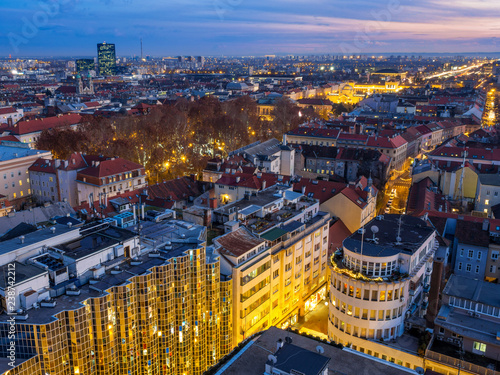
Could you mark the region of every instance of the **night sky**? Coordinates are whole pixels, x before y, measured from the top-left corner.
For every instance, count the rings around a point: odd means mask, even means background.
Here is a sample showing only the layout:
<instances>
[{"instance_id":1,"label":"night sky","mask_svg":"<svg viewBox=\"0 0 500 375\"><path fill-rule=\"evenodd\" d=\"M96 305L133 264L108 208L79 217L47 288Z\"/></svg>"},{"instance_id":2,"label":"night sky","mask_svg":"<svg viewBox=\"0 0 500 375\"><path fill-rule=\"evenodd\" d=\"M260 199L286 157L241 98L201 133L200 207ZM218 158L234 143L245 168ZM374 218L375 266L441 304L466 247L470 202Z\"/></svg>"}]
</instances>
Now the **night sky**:
<instances>
[{"instance_id":1,"label":"night sky","mask_svg":"<svg viewBox=\"0 0 500 375\"><path fill-rule=\"evenodd\" d=\"M351 54L393 52L409 53L414 52L498 52L500 48L500 0L226 0L0 0L2 17L0 28L0 56L96 56L96 43L105 41L116 44L117 56L140 55L140 38L143 38L144 55L158 56L179 55L203 55L208 56L235 55L344 53Z\"/></svg>"}]
</instances>

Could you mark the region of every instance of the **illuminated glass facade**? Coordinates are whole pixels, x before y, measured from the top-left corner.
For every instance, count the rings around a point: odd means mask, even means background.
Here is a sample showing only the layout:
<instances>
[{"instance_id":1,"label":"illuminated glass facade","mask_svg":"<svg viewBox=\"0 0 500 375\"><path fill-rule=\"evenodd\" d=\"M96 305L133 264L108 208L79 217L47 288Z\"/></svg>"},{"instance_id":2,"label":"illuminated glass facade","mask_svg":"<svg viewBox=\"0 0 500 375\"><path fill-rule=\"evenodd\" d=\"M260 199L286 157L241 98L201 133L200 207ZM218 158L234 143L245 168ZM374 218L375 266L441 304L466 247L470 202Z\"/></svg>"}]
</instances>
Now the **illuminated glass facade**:
<instances>
[{"instance_id":1,"label":"illuminated glass facade","mask_svg":"<svg viewBox=\"0 0 500 375\"><path fill-rule=\"evenodd\" d=\"M100 76L110 76L115 74L116 70L116 61L115 44L102 43L97 45L98 59L98 67Z\"/></svg>"},{"instance_id":2,"label":"illuminated glass facade","mask_svg":"<svg viewBox=\"0 0 500 375\"><path fill-rule=\"evenodd\" d=\"M76 71L77 73L81 73L86 71L95 70L95 64L93 59L77 59L76 62Z\"/></svg>"},{"instance_id":3,"label":"illuminated glass facade","mask_svg":"<svg viewBox=\"0 0 500 375\"><path fill-rule=\"evenodd\" d=\"M185 251L184 255L169 259L167 264L151 268L141 275L133 276L124 284L111 287L99 297L85 299L79 309L61 311L54 315L55 319L44 324L30 324L19 320L16 325L17 331L16 354L18 359L29 359L7 373L12 374L117 374L201 374L232 349L232 280L222 281L220 277L220 264L218 260L211 263L206 261L205 246ZM4 322L0 326L0 355L7 357L9 324Z\"/></svg>"}]
</instances>

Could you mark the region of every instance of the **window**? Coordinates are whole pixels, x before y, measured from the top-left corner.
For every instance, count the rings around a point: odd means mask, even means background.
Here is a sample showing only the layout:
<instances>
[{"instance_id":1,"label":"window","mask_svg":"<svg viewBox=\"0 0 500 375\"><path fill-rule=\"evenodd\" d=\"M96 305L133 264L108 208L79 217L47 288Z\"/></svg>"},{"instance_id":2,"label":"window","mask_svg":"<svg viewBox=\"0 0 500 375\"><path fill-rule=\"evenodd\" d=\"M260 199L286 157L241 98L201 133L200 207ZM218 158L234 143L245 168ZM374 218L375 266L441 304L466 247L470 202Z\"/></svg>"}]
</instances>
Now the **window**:
<instances>
[{"instance_id":1,"label":"window","mask_svg":"<svg viewBox=\"0 0 500 375\"><path fill-rule=\"evenodd\" d=\"M471 259L472 259L474 255L474 251L473 250L469 250L468 253L468 258Z\"/></svg>"},{"instance_id":2,"label":"window","mask_svg":"<svg viewBox=\"0 0 500 375\"><path fill-rule=\"evenodd\" d=\"M478 251L477 256L477 260L480 260L482 255L482 252L480 251Z\"/></svg>"},{"instance_id":3,"label":"window","mask_svg":"<svg viewBox=\"0 0 500 375\"><path fill-rule=\"evenodd\" d=\"M480 267L481 266L477 265L476 266L475 272L478 273L479 273Z\"/></svg>"},{"instance_id":4,"label":"window","mask_svg":"<svg viewBox=\"0 0 500 375\"><path fill-rule=\"evenodd\" d=\"M277 270L273 272L273 279L277 278L279 275L279 270Z\"/></svg>"},{"instance_id":5,"label":"window","mask_svg":"<svg viewBox=\"0 0 500 375\"><path fill-rule=\"evenodd\" d=\"M485 200L485 205L489 205L489 200L487 200L489 199Z\"/></svg>"},{"instance_id":6,"label":"window","mask_svg":"<svg viewBox=\"0 0 500 375\"><path fill-rule=\"evenodd\" d=\"M491 258L493 260L497 260L499 256L499 252L495 251L493 253L492 251Z\"/></svg>"},{"instance_id":7,"label":"window","mask_svg":"<svg viewBox=\"0 0 500 375\"><path fill-rule=\"evenodd\" d=\"M478 342L474 342L473 347L473 351L477 353L478 352L482 353L481 354L485 353L486 349L486 344Z\"/></svg>"},{"instance_id":8,"label":"window","mask_svg":"<svg viewBox=\"0 0 500 375\"><path fill-rule=\"evenodd\" d=\"M496 269L496 266L492 265L490 265L490 267L489 272L491 273L495 273Z\"/></svg>"},{"instance_id":9,"label":"window","mask_svg":"<svg viewBox=\"0 0 500 375\"><path fill-rule=\"evenodd\" d=\"M469 272L471 271L471 265L469 262L466 266L466 271Z\"/></svg>"},{"instance_id":10,"label":"window","mask_svg":"<svg viewBox=\"0 0 500 375\"><path fill-rule=\"evenodd\" d=\"M462 269L462 262L459 262L458 265L458 270L461 271Z\"/></svg>"}]
</instances>

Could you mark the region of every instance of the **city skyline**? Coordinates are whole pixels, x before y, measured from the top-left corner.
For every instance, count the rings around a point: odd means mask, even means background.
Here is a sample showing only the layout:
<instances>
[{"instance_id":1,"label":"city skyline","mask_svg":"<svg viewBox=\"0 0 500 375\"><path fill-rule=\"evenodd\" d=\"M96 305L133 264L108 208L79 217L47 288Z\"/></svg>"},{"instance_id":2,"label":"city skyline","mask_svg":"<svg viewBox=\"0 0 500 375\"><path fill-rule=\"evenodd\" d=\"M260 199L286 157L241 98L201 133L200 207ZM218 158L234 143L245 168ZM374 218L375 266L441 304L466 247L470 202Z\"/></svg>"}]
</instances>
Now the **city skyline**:
<instances>
[{"instance_id":1,"label":"city skyline","mask_svg":"<svg viewBox=\"0 0 500 375\"><path fill-rule=\"evenodd\" d=\"M208 3L197 0L162 2L151 0L141 4L134 0L93 0L83 3L64 0L45 1L33 4L8 0L3 12L8 15L0 34L0 47L6 56L95 56L95 43L106 41L117 45L117 56L140 55L140 38L144 43L144 55L210 55L313 54L326 53L341 54L386 53L394 52L407 53L491 53L499 50L497 18L500 14L500 5L491 0L475 2L465 0L449 1L425 0L417 4L404 0L391 0L378 4L360 0L356 0L346 5L317 0L307 3L281 0L270 3L259 1L247 2L240 0L214 0Z\"/></svg>"}]
</instances>

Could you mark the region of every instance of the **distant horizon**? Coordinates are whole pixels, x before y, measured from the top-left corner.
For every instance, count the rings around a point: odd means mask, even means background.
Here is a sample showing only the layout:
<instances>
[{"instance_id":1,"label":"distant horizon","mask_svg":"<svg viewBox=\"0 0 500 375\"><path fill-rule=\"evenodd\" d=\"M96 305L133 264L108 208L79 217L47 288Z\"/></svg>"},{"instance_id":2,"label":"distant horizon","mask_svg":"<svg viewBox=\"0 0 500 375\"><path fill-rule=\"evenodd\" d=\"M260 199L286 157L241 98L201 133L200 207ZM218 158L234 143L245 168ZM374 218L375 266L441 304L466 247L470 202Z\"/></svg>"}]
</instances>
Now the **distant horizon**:
<instances>
[{"instance_id":1,"label":"distant horizon","mask_svg":"<svg viewBox=\"0 0 500 375\"><path fill-rule=\"evenodd\" d=\"M469 0L386 0L375 3L368 0L352 0L347 3L328 0L275 0L271 2L262 0L167 0L87 0L83 1L57 0L4 0L1 9L5 17L0 29L0 50L8 57L45 57L96 56L96 43L105 41L116 44L118 56L140 55L140 39L143 39L143 55L158 56L194 55L211 56L254 56L268 54L282 55L355 54L393 54L396 50L400 54L495 54L500 52L499 26L500 4L497 0Z\"/></svg>"},{"instance_id":2,"label":"distant horizon","mask_svg":"<svg viewBox=\"0 0 500 375\"><path fill-rule=\"evenodd\" d=\"M331 53L326 52L322 53L306 54L302 54L284 53L276 54L268 52L254 55L212 55L190 54L158 55L143 55L144 59L147 56L154 59L163 58L176 58L179 56L202 56L206 58L263 58L267 56L274 55L278 58L283 58L289 56L304 56L308 57L321 56L325 56L329 55L333 57L340 56L348 56L387 57L391 56L412 57L416 56L431 57L454 57L456 56L484 58L493 58L498 57L500 60L500 52L444 52L440 53L424 52L384 52L344 55L340 53ZM92 59L97 58L97 53L95 56L87 55L76 55L72 56L58 55L34 56L13 56L9 58L8 56L0 56L0 60L29 59L39 59L43 58L50 59L73 60L80 59ZM133 58L140 57L140 54L132 55L119 55L117 52L117 58Z\"/></svg>"}]
</instances>

